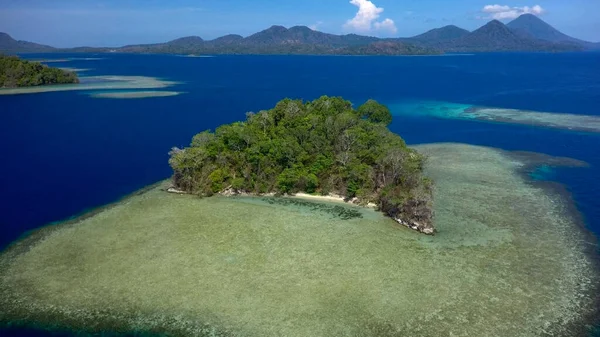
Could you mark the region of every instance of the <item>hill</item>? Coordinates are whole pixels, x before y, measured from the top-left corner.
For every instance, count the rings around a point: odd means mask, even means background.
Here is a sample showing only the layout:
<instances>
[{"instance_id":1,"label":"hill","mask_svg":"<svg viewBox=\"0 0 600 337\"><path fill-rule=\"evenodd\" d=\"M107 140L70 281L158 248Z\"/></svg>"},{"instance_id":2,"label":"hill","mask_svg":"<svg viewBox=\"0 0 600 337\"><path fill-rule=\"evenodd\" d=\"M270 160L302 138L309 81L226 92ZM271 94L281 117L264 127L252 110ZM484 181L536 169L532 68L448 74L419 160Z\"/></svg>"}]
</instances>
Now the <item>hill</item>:
<instances>
[{"instance_id":1,"label":"hill","mask_svg":"<svg viewBox=\"0 0 600 337\"><path fill-rule=\"evenodd\" d=\"M466 36L470 33L469 31L458 27L453 25L450 25L439 28L435 28L424 33L413 37L407 40L412 42L416 42L423 45L432 46L439 46L450 41L462 38Z\"/></svg>"},{"instance_id":2,"label":"hill","mask_svg":"<svg viewBox=\"0 0 600 337\"><path fill-rule=\"evenodd\" d=\"M22 60L15 56L6 56L0 55L0 88L9 88L57 84L65 84L78 83L79 81L75 73L55 68L51 68L38 62L33 62Z\"/></svg>"},{"instance_id":3,"label":"hill","mask_svg":"<svg viewBox=\"0 0 600 337\"><path fill-rule=\"evenodd\" d=\"M442 43L442 48L447 51L470 52L490 52L513 51L562 51L579 50L582 48L571 44L554 43L537 39L520 36L498 20L493 20L476 30L460 38Z\"/></svg>"},{"instance_id":4,"label":"hill","mask_svg":"<svg viewBox=\"0 0 600 337\"><path fill-rule=\"evenodd\" d=\"M214 133L206 131L194 136L190 147L182 150L175 148L171 152L170 164L174 171L173 180L176 191L208 196L218 193L225 194L294 194L299 192L338 195L361 204L376 203L380 210L401 224L427 234L433 234L432 189L431 181L423 175L424 157L407 147L401 137L389 131L387 126L393 119L387 107L370 100L355 110L349 101L325 96L311 102L285 99L269 110L247 115L246 121L220 126Z\"/></svg>"},{"instance_id":5,"label":"hill","mask_svg":"<svg viewBox=\"0 0 600 337\"><path fill-rule=\"evenodd\" d=\"M217 45L227 45L239 43L245 38L240 35L234 34L229 34L210 41L205 42L208 44Z\"/></svg>"},{"instance_id":6,"label":"hill","mask_svg":"<svg viewBox=\"0 0 600 337\"><path fill-rule=\"evenodd\" d=\"M21 53L46 52L51 52L55 50L55 48L48 46L30 42L24 41L18 41L14 39L9 35L5 33L0 33L0 52L8 54Z\"/></svg>"}]
</instances>

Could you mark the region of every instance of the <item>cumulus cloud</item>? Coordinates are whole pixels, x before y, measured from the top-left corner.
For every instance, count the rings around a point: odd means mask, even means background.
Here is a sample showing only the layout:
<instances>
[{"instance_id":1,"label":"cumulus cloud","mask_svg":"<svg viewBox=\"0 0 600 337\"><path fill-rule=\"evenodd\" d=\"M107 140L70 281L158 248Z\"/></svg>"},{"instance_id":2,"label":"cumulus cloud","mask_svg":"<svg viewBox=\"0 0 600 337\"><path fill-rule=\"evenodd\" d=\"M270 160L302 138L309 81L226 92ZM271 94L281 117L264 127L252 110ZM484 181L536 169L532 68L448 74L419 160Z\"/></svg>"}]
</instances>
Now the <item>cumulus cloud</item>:
<instances>
[{"instance_id":1,"label":"cumulus cloud","mask_svg":"<svg viewBox=\"0 0 600 337\"><path fill-rule=\"evenodd\" d=\"M382 21L378 21L379 18L384 11L384 8L377 7L371 0L351 0L350 3L358 7L359 9L355 17L347 21L344 26L345 30L358 31L356 32L366 33L374 31L383 31L391 33L396 33L397 29L393 20L387 18Z\"/></svg>"},{"instance_id":2,"label":"cumulus cloud","mask_svg":"<svg viewBox=\"0 0 600 337\"><path fill-rule=\"evenodd\" d=\"M505 5L493 4L495 5L487 5L483 7L482 12L487 14L490 16L480 17L484 19L489 19L489 18L501 20L506 19L513 19L518 17L524 14L542 15L545 11L541 6L537 5L531 7L527 6L521 7L512 7Z\"/></svg>"},{"instance_id":3,"label":"cumulus cloud","mask_svg":"<svg viewBox=\"0 0 600 337\"><path fill-rule=\"evenodd\" d=\"M381 22L376 22L374 23L374 27L376 30L380 30L385 31L392 33L396 33L397 29L393 20L387 18Z\"/></svg>"}]
</instances>

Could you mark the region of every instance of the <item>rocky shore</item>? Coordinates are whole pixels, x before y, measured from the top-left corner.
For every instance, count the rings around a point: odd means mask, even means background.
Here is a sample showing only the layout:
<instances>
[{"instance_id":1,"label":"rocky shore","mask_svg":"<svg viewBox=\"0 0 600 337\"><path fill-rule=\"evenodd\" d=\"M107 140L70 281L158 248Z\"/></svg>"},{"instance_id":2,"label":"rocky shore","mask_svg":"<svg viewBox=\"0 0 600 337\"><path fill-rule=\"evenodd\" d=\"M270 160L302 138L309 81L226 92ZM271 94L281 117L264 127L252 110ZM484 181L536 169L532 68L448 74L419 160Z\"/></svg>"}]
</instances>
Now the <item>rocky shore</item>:
<instances>
[{"instance_id":1,"label":"rocky shore","mask_svg":"<svg viewBox=\"0 0 600 337\"><path fill-rule=\"evenodd\" d=\"M436 231L434 227L430 225L421 224L421 223L414 221L406 221L402 219L398 218L393 218L395 221L404 226L411 229L427 235L434 235Z\"/></svg>"},{"instance_id":2,"label":"rocky shore","mask_svg":"<svg viewBox=\"0 0 600 337\"><path fill-rule=\"evenodd\" d=\"M361 203L358 198L347 199L342 196L334 194L324 195L315 195L304 193L296 193L294 194L287 194L283 197L288 197L315 201L328 202L335 202L375 209L379 209L378 205L372 202L369 202L365 204ZM405 220L398 216L389 216L395 221L401 225L421 233L428 235L435 235L435 228L431 224L429 225L415 221ZM266 196L271 197L276 195L273 193L268 193L259 195L251 193L236 190L231 187L229 187L218 193L219 195L228 197L235 196ZM175 187L169 187L166 192L177 194L189 194Z\"/></svg>"}]
</instances>

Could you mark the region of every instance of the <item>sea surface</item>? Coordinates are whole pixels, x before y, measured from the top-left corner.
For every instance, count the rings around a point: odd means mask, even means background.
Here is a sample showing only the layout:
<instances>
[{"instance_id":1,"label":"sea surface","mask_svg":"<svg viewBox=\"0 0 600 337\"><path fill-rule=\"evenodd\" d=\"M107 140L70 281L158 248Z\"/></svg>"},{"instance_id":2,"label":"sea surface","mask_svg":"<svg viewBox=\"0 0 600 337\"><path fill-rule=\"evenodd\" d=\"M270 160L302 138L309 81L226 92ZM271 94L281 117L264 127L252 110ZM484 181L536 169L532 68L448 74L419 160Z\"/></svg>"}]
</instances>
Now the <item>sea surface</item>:
<instances>
[{"instance_id":1,"label":"sea surface","mask_svg":"<svg viewBox=\"0 0 600 337\"><path fill-rule=\"evenodd\" d=\"M531 179L558 182L566 196L572 199L586 229L597 235L600 231L600 133L572 131L566 129L442 118L397 110L411 102L439 102L547 112L577 114L600 117L600 53L528 54L527 53L408 57L256 56L225 56L198 58L162 55L90 54L58 55L54 54L24 55L28 58L65 60L50 65L88 70L79 74L87 76L113 75L155 77L180 83L163 90L183 92L178 96L134 99L95 98L83 91L70 91L8 96L0 96L0 203L0 249L34 229L52 222L60 221L117 200L143 187L169 177L168 152L173 146L186 147L195 133L245 118L246 112L272 108L277 101L286 97L312 100L322 95L342 96L357 105L371 97L390 106L395 117L390 128L411 144L454 142L482 145L512 151L528 151L577 159L589 163L587 168L560 168L544 167L531 173ZM33 331L20 331L19 335L33 335Z\"/></svg>"}]
</instances>

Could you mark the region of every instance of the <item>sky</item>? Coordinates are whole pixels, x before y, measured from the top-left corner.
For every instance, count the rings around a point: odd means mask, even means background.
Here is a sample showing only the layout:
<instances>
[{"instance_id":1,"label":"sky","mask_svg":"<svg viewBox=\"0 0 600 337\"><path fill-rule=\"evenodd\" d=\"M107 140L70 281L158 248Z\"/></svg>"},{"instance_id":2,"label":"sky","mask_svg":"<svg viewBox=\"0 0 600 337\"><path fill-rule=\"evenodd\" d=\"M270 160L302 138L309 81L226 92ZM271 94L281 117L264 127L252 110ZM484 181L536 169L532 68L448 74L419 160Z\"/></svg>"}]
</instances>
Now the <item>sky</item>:
<instances>
[{"instance_id":1,"label":"sky","mask_svg":"<svg viewBox=\"0 0 600 337\"><path fill-rule=\"evenodd\" d=\"M407 37L417 35L431 29L452 24L472 31L494 18L506 23L521 14L528 13L536 15L563 32L574 37L590 41L600 41L600 0L523 0L491 1L483 0L243 0L14 0L0 0L0 31L10 34L13 38L61 47L88 46L120 46L130 44L165 42L179 37L196 35L208 40L227 34L249 35L274 25L292 26L305 25L317 30L335 34L353 33L384 37Z\"/></svg>"}]
</instances>

